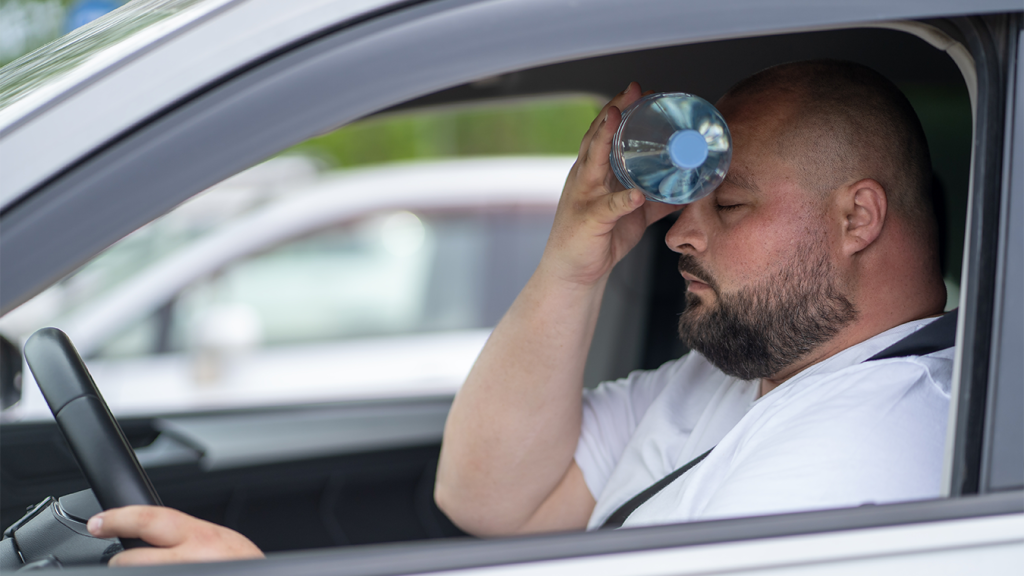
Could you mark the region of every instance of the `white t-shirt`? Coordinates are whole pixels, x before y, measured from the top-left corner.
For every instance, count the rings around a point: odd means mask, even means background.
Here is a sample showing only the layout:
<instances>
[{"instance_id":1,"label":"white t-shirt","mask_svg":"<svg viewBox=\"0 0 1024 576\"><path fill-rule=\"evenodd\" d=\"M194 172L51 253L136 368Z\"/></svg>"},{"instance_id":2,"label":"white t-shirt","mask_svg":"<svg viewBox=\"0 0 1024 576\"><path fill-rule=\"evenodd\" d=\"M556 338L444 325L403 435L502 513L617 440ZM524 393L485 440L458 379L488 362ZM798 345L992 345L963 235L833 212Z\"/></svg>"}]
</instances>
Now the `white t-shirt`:
<instances>
[{"instance_id":1,"label":"white t-shirt","mask_svg":"<svg viewBox=\"0 0 1024 576\"><path fill-rule=\"evenodd\" d=\"M801 510L834 508L939 497L954 350L948 349L928 355L862 362L933 320L925 319L901 325L841 352L801 372L758 400L758 383L728 377L695 352L650 371L638 371L619 381L607 382L584 394L582 430L575 458L597 503L587 528L596 529L623 503L713 446L710 456L638 508L623 526L672 523L702 519L758 515Z\"/></svg>"}]
</instances>

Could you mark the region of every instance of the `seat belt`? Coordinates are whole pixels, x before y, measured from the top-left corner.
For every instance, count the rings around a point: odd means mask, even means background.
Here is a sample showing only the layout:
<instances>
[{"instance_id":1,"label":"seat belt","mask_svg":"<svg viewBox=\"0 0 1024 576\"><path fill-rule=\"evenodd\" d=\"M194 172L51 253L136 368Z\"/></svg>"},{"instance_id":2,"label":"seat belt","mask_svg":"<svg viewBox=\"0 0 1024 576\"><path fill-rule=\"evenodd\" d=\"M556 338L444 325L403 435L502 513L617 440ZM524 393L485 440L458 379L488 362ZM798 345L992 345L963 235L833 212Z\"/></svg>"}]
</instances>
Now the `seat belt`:
<instances>
[{"instance_id":1,"label":"seat belt","mask_svg":"<svg viewBox=\"0 0 1024 576\"><path fill-rule=\"evenodd\" d=\"M936 320L895 343L864 362L901 357L926 355L941 350L953 347L955 343L958 314L958 309L954 309L940 317Z\"/></svg>"},{"instance_id":2,"label":"seat belt","mask_svg":"<svg viewBox=\"0 0 1024 576\"><path fill-rule=\"evenodd\" d=\"M925 355L952 347L955 343L958 310L954 309L922 328L907 336L863 362L901 357ZM621 527L625 520L640 506L706 458L714 448L713 447L669 474L629 500L612 513L602 525L601 529Z\"/></svg>"},{"instance_id":3,"label":"seat belt","mask_svg":"<svg viewBox=\"0 0 1024 576\"><path fill-rule=\"evenodd\" d=\"M640 506L686 472L701 462L710 454L714 447L685 464L638 494L621 506L607 518L601 528L619 528L628 517Z\"/></svg>"}]
</instances>

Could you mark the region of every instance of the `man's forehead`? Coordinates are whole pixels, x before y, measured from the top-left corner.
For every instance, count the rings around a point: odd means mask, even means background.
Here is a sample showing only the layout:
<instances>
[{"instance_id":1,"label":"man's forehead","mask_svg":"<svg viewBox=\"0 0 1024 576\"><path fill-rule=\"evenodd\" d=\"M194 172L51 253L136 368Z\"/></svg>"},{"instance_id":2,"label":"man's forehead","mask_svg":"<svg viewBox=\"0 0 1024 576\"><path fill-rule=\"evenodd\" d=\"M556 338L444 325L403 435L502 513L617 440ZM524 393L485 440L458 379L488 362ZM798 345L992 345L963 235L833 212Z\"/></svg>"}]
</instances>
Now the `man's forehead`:
<instances>
[{"instance_id":1,"label":"man's forehead","mask_svg":"<svg viewBox=\"0 0 1024 576\"><path fill-rule=\"evenodd\" d=\"M764 190L758 183L764 184L765 177L777 176L780 170L786 171L789 164L788 159L780 155L779 143L783 133L794 128L796 108L793 103L770 98L761 100L743 97L731 98L727 100L722 111L730 130L733 143L733 155L732 164L725 179L730 184L763 196Z\"/></svg>"},{"instance_id":2,"label":"man's forehead","mask_svg":"<svg viewBox=\"0 0 1024 576\"><path fill-rule=\"evenodd\" d=\"M732 185L757 194L761 194L761 191L753 177L742 168L734 166L729 169L724 181Z\"/></svg>"},{"instance_id":3,"label":"man's forehead","mask_svg":"<svg viewBox=\"0 0 1024 576\"><path fill-rule=\"evenodd\" d=\"M743 133L748 137L758 137L767 132L773 132L798 119L800 115L802 99L796 91L778 89L752 95L724 95L716 105L724 117L731 130Z\"/></svg>"}]
</instances>

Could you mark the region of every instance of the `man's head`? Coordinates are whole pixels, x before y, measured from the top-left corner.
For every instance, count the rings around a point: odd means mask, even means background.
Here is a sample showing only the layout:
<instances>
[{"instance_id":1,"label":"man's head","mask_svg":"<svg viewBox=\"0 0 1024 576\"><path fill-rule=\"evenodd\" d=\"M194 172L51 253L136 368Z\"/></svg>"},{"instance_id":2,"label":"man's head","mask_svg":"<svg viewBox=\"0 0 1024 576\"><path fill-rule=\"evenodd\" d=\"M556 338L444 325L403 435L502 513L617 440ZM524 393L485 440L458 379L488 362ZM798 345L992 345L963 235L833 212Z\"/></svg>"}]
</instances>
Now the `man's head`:
<instances>
[{"instance_id":1,"label":"man's head","mask_svg":"<svg viewBox=\"0 0 1024 576\"><path fill-rule=\"evenodd\" d=\"M764 70L734 85L719 102L719 106L756 105L756 101L779 99L789 104L788 112L774 131L775 157L793 160L802 185L825 196L843 184L866 177L876 180L886 190L889 210L923 234L935 234L934 210L931 199L931 166L927 142L919 121L910 103L898 88L878 73L864 66L848 62L826 60L785 64Z\"/></svg>"},{"instance_id":2,"label":"man's head","mask_svg":"<svg viewBox=\"0 0 1024 576\"><path fill-rule=\"evenodd\" d=\"M726 373L745 378L786 378L797 369L906 320L886 308L901 308L915 294L925 305L908 309L911 315L935 308L942 287L938 273L936 227L930 196L930 164L924 134L909 104L897 88L875 72L853 63L819 61L784 65L765 70L737 84L717 103L733 134L734 154L728 177L714 194L685 207L666 239L670 247L681 253L680 271L688 281L687 309L680 317L680 333L686 345L702 353Z\"/></svg>"}]
</instances>

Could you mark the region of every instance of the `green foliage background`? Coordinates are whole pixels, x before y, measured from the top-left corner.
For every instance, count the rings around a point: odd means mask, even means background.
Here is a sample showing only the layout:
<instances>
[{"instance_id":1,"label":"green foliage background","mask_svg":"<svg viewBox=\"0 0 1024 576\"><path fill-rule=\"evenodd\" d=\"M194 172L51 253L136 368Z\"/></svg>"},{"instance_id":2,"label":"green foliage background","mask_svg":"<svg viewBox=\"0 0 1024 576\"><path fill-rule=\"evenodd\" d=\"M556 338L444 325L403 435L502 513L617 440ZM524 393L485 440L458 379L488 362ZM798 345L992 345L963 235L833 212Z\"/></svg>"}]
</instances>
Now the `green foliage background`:
<instances>
[{"instance_id":1,"label":"green foliage background","mask_svg":"<svg viewBox=\"0 0 1024 576\"><path fill-rule=\"evenodd\" d=\"M489 155L527 154L548 155L576 155L581 139L602 106L594 99L583 97L501 103L492 105L430 110L382 115L348 125L323 136L311 139L287 150L285 154L304 154L317 158L329 168L340 168L402 160Z\"/></svg>"}]
</instances>

